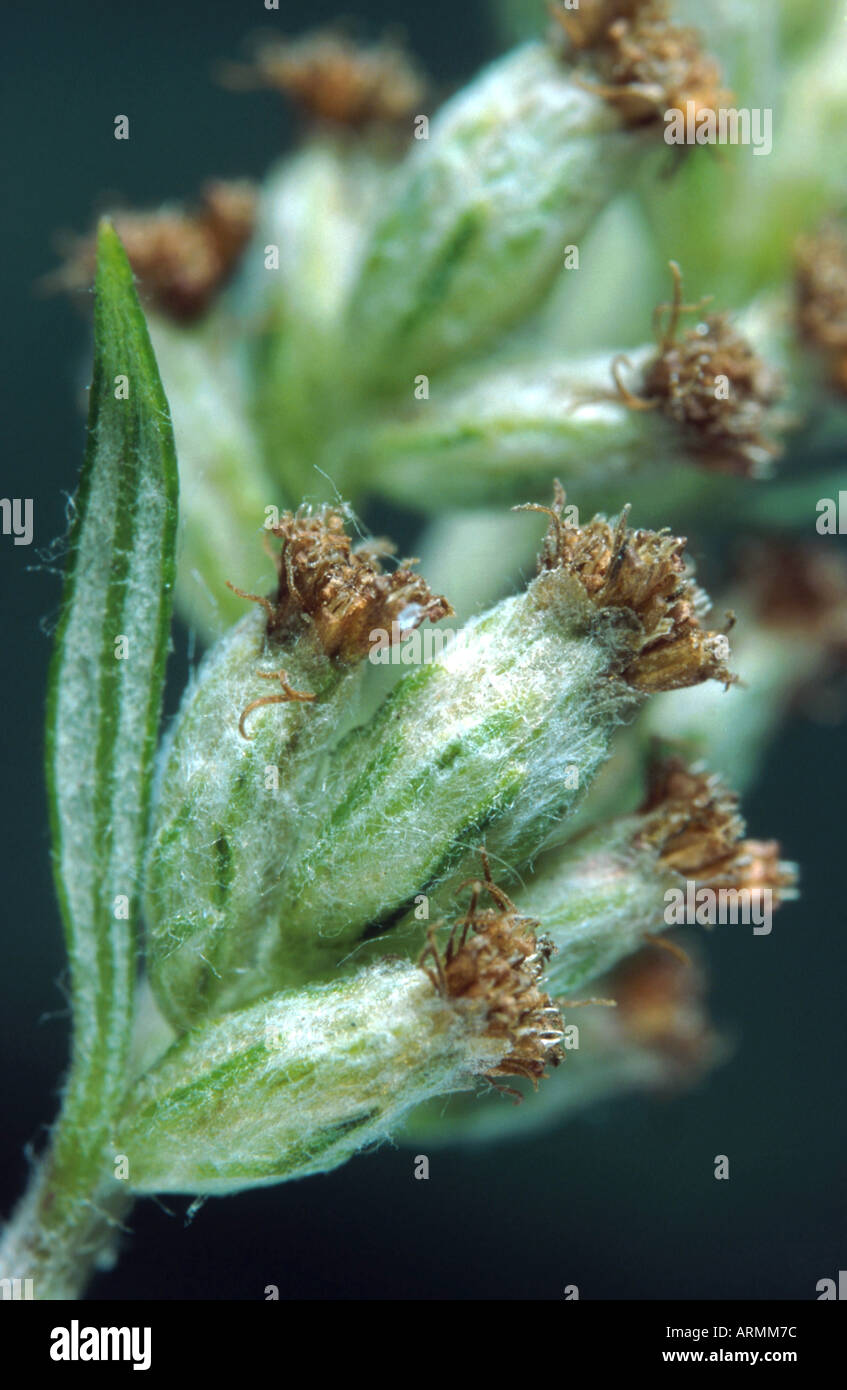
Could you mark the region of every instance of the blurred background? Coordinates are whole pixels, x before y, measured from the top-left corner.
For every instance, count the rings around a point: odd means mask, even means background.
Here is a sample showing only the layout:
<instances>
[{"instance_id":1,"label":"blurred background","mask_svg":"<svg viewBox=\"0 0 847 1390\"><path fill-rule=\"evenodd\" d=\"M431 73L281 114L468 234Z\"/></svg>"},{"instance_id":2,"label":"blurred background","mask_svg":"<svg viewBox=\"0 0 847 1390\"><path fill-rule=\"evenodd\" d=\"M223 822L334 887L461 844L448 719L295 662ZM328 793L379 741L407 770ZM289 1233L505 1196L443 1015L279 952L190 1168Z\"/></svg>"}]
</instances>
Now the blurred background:
<instances>
[{"instance_id":1,"label":"blurred background","mask_svg":"<svg viewBox=\"0 0 847 1390\"><path fill-rule=\"evenodd\" d=\"M802 898L781 908L769 938L720 928L701 941L712 975L710 1006L735 1053L691 1093L671 1099L643 1097L607 1104L548 1133L498 1146L432 1150L429 1182L414 1180L414 1149L385 1147L327 1176L207 1203L186 1226L187 1198L138 1204L119 1265L95 1279L92 1297L263 1299L266 1285L277 1285L280 1298L557 1299L573 1283L585 1298L814 1298L816 1282L844 1268L845 1012L844 792L847 764L843 730L798 717L786 727L744 809L750 834L776 837L801 868ZM75 485L84 444L84 399L90 364L89 323L67 299L39 294L37 281L57 265L56 232L86 230L94 213L118 194L139 206L192 196L207 177L260 176L292 139L293 125L273 94L234 95L214 84L216 65L242 55L245 37L268 25L292 34L338 17L334 3L281 0L279 14L266 12L260 0L115 5L44 0L36 9L7 11L2 123L6 136L2 274L4 411L3 496L34 498L34 542L26 548L0 536L0 639L3 653L2 990L0 1017L0 1208L7 1213L27 1180L27 1146L40 1147L55 1109L69 1041L60 925L51 881L42 764L43 702L52 625L57 611L66 502ZM499 49L490 7L482 0L360 0L351 16L353 31L372 38L393 25L445 92L456 86ZM189 666L190 634L176 627L167 708L173 710ZM384 521L402 544L413 519L393 514ZM115 114L130 115L131 140L113 139ZM730 1157L730 1181L713 1179L716 1154Z\"/></svg>"}]
</instances>

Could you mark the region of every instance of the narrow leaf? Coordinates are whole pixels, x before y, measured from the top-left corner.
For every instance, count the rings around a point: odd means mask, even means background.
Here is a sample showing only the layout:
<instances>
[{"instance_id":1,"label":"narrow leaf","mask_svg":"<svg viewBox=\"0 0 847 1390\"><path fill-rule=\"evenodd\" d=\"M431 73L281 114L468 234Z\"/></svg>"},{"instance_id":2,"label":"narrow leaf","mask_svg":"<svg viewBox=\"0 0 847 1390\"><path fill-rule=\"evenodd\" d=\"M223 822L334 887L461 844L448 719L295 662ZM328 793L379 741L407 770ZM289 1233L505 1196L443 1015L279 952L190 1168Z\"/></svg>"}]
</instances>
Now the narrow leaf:
<instances>
[{"instance_id":1,"label":"narrow leaf","mask_svg":"<svg viewBox=\"0 0 847 1390\"><path fill-rule=\"evenodd\" d=\"M71 965L74 1020L73 1065L66 1104L89 1135L94 1114L106 1125L123 1084L132 1013L139 876L169 635L177 514L177 469L169 411L126 255L112 226L104 221L99 229L95 314L95 341L86 454L76 501L62 611L50 674L47 721L47 773L53 837L54 868Z\"/></svg>"}]
</instances>

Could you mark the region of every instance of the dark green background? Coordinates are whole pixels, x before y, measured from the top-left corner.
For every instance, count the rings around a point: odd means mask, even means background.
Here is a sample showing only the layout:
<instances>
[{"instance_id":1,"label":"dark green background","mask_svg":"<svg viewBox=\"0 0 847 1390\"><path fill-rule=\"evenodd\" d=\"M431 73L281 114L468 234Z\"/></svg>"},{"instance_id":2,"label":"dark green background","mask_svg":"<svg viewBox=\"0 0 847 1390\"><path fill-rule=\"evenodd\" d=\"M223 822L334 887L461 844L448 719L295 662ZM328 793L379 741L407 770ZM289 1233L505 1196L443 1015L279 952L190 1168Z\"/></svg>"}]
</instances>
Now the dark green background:
<instances>
[{"instance_id":1,"label":"dark green background","mask_svg":"<svg viewBox=\"0 0 847 1390\"><path fill-rule=\"evenodd\" d=\"M186 1230L183 1199L141 1203L117 1270L98 1277L91 1293L113 1298L261 1298L268 1283L284 1297L560 1298L565 1284L578 1283L584 1298L814 1298L816 1281L847 1265L844 1220L844 734L797 720L773 749L767 774L745 806L751 833L777 837L803 868L803 901L781 911L769 939L727 929L705 941L714 974L712 1005L718 1020L737 1037L737 1055L694 1093L671 1102L643 1099L611 1104L540 1139L492 1149L435 1152L429 1182L413 1181L411 1152L387 1147L323 1178L208 1203ZM268 23L292 32L335 16L332 4L289 0L275 17L254 3L61 4L6 9L1 129L5 138L2 273L3 495L35 498L35 544L27 550L0 536L0 638L5 672L0 730L4 771L2 957L0 1182L6 1211L27 1179L26 1145L39 1146L55 1109L68 1035L60 929L50 879L41 768L43 693L59 584L49 544L64 531L65 497L74 487L84 443L81 409L89 367L88 324L68 302L35 294L35 281L56 264L52 241L58 229L81 229L116 192L140 204L191 194L207 176L259 175L290 138L290 127L271 95L235 96L215 88L210 75L216 62L238 56L245 34ZM362 3L356 7L366 33L401 20L414 50L444 84L456 84L494 50L483 0ZM170 705L186 669L186 633L178 631ZM714 1154L730 1155L731 1181L713 1180ZM130 114L131 140L113 140L113 117Z\"/></svg>"}]
</instances>

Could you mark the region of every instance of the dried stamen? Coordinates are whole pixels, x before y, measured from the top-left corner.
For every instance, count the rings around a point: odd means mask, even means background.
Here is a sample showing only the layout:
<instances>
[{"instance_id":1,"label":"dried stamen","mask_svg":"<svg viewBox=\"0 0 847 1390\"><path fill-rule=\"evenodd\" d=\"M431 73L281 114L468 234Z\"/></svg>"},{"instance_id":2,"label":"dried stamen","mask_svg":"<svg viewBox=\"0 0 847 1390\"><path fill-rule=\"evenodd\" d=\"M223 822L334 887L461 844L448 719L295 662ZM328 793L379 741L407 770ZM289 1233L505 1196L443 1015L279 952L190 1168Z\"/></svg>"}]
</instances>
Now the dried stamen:
<instances>
[{"instance_id":1,"label":"dried stamen","mask_svg":"<svg viewBox=\"0 0 847 1390\"><path fill-rule=\"evenodd\" d=\"M379 559L393 550L389 542L369 541L355 547L346 532L343 512L329 506L312 515L306 510L284 514L269 532L283 543L275 559L278 575L278 589L270 598L234 591L262 605L267 613L267 636L278 641L312 630L326 655L347 663L362 659L374 645L376 634L385 634L385 645L397 641L427 620L435 622L454 611L444 597L433 595L423 578L408 568L414 561L404 561L393 573L383 573Z\"/></svg>"},{"instance_id":2,"label":"dried stamen","mask_svg":"<svg viewBox=\"0 0 847 1390\"><path fill-rule=\"evenodd\" d=\"M627 525L629 507L624 509L614 526L599 515L585 526L574 526L564 518L565 494L557 480L553 508L531 505L516 510L540 510L552 518L539 559L539 573L563 571L576 578L597 610L624 610L638 620L621 638L620 675L632 687L647 692L682 688L712 677L729 684L735 679L725 665L730 650L725 635L704 630L699 619L709 605L703 593L689 580L683 556L686 541L667 532L633 531Z\"/></svg>"},{"instance_id":3,"label":"dried stamen","mask_svg":"<svg viewBox=\"0 0 847 1390\"><path fill-rule=\"evenodd\" d=\"M536 936L537 922L519 915L512 901L491 880L488 865L484 859L485 882L475 882L467 914L454 924L443 952L435 941L438 924L431 925L419 963L441 996L484 1012L483 1036L502 1042L506 1055L484 1073L491 1080L508 1075L530 1079L535 1087L544 1076L546 1063L559 1064L564 1022L551 997L538 986L543 970L555 948L547 938ZM485 890L496 906L479 909L479 894Z\"/></svg>"},{"instance_id":4,"label":"dried stamen","mask_svg":"<svg viewBox=\"0 0 847 1390\"><path fill-rule=\"evenodd\" d=\"M214 182L205 187L197 213L167 208L155 213L115 212L113 222L144 292L161 312L185 323L201 316L233 273L252 232L256 201L255 189L246 182ZM93 282L95 267L95 238L83 236L70 242L66 267L48 280L48 285L67 290L89 289Z\"/></svg>"},{"instance_id":5,"label":"dried stamen","mask_svg":"<svg viewBox=\"0 0 847 1390\"><path fill-rule=\"evenodd\" d=\"M634 126L662 120L668 108L687 110L691 101L696 118L729 103L731 95L722 88L719 65L704 52L697 31L671 23L666 0L583 0L577 9L565 11L560 5L550 5L550 12L560 25L576 55L584 55L590 65L583 84L614 105L627 123Z\"/></svg>"},{"instance_id":6,"label":"dried stamen","mask_svg":"<svg viewBox=\"0 0 847 1390\"><path fill-rule=\"evenodd\" d=\"M243 90L265 88L282 93L311 118L330 125L357 130L403 123L422 108L427 88L420 72L397 45L387 40L370 46L359 45L340 33L320 32L294 40L278 40L260 45L252 67L229 67L223 76L227 86Z\"/></svg>"}]
</instances>

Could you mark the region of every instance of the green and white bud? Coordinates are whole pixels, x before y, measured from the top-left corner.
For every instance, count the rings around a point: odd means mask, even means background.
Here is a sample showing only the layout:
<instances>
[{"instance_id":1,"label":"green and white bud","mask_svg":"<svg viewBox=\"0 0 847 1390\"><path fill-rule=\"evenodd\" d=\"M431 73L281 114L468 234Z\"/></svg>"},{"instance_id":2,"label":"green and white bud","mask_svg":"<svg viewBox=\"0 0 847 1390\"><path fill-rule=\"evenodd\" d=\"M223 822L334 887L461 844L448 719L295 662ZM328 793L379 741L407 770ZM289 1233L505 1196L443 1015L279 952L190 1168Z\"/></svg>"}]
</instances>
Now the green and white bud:
<instances>
[{"instance_id":1,"label":"green and white bud","mask_svg":"<svg viewBox=\"0 0 847 1390\"><path fill-rule=\"evenodd\" d=\"M181 522L176 595L184 620L206 637L219 637L244 610L226 582L229 576L240 575L249 586L261 576L258 541L269 501L279 493L264 468L260 442L252 425L245 388L230 350L231 329L227 313L217 310L199 326L187 328L155 314L149 317L150 334L170 402L179 461Z\"/></svg>"},{"instance_id":2,"label":"green and white bud","mask_svg":"<svg viewBox=\"0 0 847 1390\"><path fill-rule=\"evenodd\" d=\"M321 786L332 746L355 716L355 700L370 630L384 623L395 636L451 611L445 601L434 597L420 578L404 567L384 576L373 548L353 549L337 510L284 516L271 533L283 542L278 558L278 591L233 628L209 654L187 694L162 756L147 860L145 904L152 984L162 1007L176 1027L276 991L287 979L279 951L280 885L310 822L309 808Z\"/></svg>"},{"instance_id":3,"label":"green and white bud","mask_svg":"<svg viewBox=\"0 0 847 1390\"><path fill-rule=\"evenodd\" d=\"M222 1194L330 1170L395 1131L411 1108L432 1097L473 1086L475 1077L521 1076L537 1082L559 1058L560 1017L539 983L550 949L527 922L504 910L476 912L475 903L442 953L431 936L420 965L398 960L377 962L352 977L283 994L201 1026L179 1040L135 1085L118 1129L120 1146L129 1163L129 1182L135 1191Z\"/></svg>"},{"instance_id":4,"label":"green and white bud","mask_svg":"<svg viewBox=\"0 0 847 1390\"><path fill-rule=\"evenodd\" d=\"M426 407L412 401L342 441L353 477L391 498L421 508L478 505L490 500L510 500L540 491L554 472L568 489L595 497L624 483L630 491L673 473L676 484L681 458L702 469L760 476L781 451L779 436L789 417L778 408L785 389L780 365L772 365L772 344L786 333L788 316L771 303L748 306L737 328L725 314L711 314L680 333L681 313L700 306L683 306L680 273L674 262L674 303L658 307L668 318L657 343L616 354L607 352L569 359L548 347L518 356L501 354L442 379ZM756 349L767 342L767 359Z\"/></svg>"},{"instance_id":5,"label":"green and white bud","mask_svg":"<svg viewBox=\"0 0 847 1390\"><path fill-rule=\"evenodd\" d=\"M627 530L625 513L615 529L599 517L583 529L567 524L560 495L540 562L541 572L523 595L506 599L461 630L435 659L402 680L370 723L353 730L335 750L323 788L323 813L316 817L312 843L302 842L288 882L281 927L293 966L299 957L312 969L321 950L329 973L355 948L397 924L425 894L447 895L478 866L477 847L482 839L494 863L516 873L533 858L556 825L573 810L607 756L612 730L650 691L684 686L713 676L728 682L726 638L700 628L701 597L684 577L683 542L668 536Z\"/></svg>"},{"instance_id":6,"label":"green and white bud","mask_svg":"<svg viewBox=\"0 0 847 1390\"><path fill-rule=\"evenodd\" d=\"M424 409L416 401L385 415L346 444L354 477L361 476L373 490L402 503L437 512L445 506L473 506L540 494L555 472L570 490L625 479L630 487L640 474L666 469L679 459L678 431L661 416L630 409L614 386L608 352L576 360L551 360L550 355L469 368L450 379L443 379ZM649 347L629 355L635 371L651 354Z\"/></svg>"},{"instance_id":7,"label":"green and white bud","mask_svg":"<svg viewBox=\"0 0 847 1390\"><path fill-rule=\"evenodd\" d=\"M335 451L327 452L327 442L362 409L362 394L358 387L358 356L339 329L339 320L357 269L366 232L376 216L393 161L370 146L321 137L311 139L301 151L272 170L263 187L255 234L234 288L253 414L260 432L268 470L289 497L311 496L321 480L313 465L331 471L335 485L346 495L350 494Z\"/></svg>"},{"instance_id":8,"label":"green and white bud","mask_svg":"<svg viewBox=\"0 0 847 1390\"><path fill-rule=\"evenodd\" d=\"M428 139L419 141L399 171L391 200L369 240L347 314L346 337L355 344L362 375L378 386L395 385L402 377L430 371L498 334L534 309L561 269L566 247L579 241L603 207L635 173L645 152L657 144L653 131L629 128L612 103L587 87L570 62L545 44L532 42L493 64L445 106L432 123Z\"/></svg>"}]
</instances>

